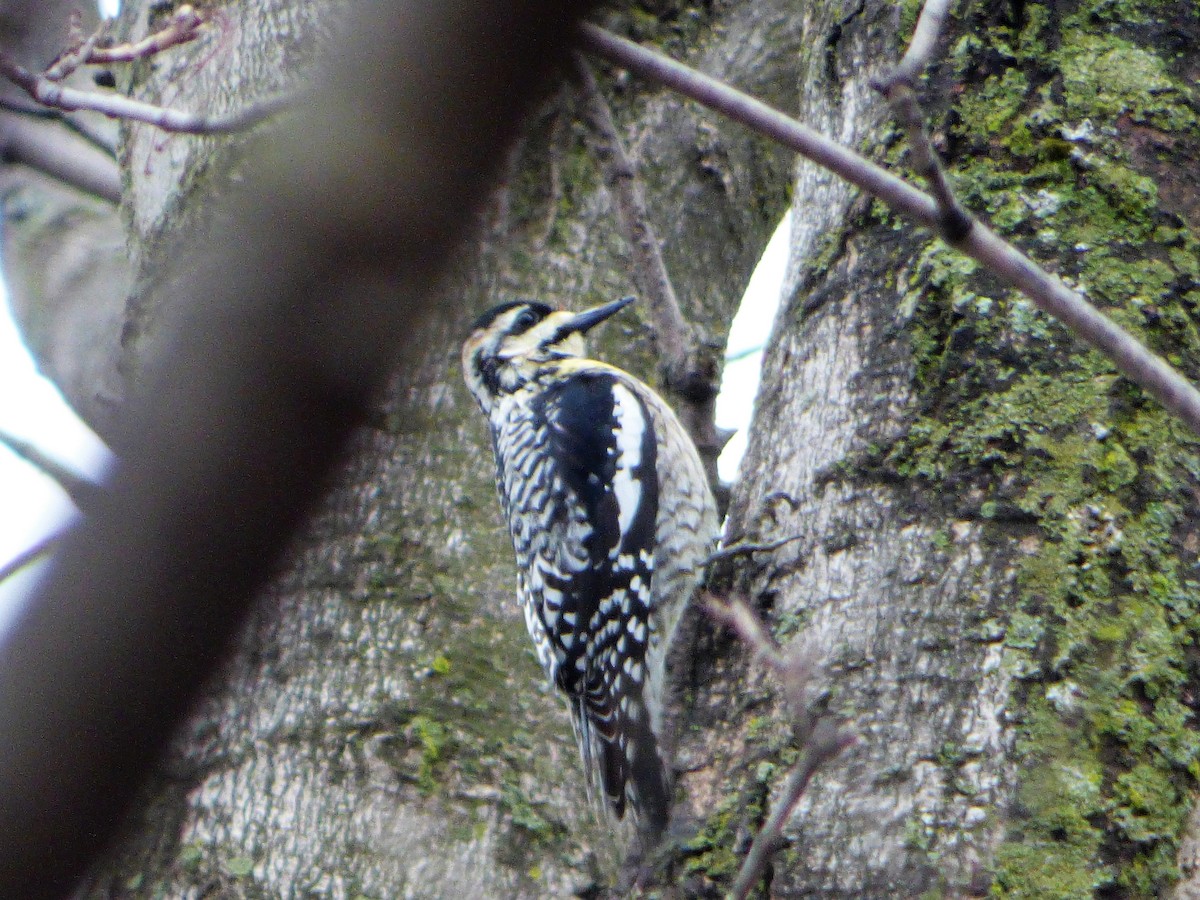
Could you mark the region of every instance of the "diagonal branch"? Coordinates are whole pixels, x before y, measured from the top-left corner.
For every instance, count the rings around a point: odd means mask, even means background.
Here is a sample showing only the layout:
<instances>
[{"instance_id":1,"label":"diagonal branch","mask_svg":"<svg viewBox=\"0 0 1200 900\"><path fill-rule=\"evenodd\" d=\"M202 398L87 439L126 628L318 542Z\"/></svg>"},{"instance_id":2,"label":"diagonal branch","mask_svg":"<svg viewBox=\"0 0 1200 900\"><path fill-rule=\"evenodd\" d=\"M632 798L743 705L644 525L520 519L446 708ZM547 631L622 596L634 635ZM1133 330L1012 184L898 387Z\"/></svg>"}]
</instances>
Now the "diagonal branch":
<instances>
[{"instance_id":1,"label":"diagonal branch","mask_svg":"<svg viewBox=\"0 0 1200 900\"><path fill-rule=\"evenodd\" d=\"M937 201L863 157L763 103L697 71L588 23L580 29L584 48L635 73L661 83L793 149L884 202L897 213L931 229L939 229L941 218ZM972 224L967 233L951 245L977 261L1003 281L1025 293L1040 309L1058 319L1080 338L1108 357L1120 372L1158 400L1192 430L1200 435L1200 393L1178 372L1059 279L1051 275L979 221L968 217Z\"/></svg>"},{"instance_id":2,"label":"diagonal branch","mask_svg":"<svg viewBox=\"0 0 1200 900\"><path fill-rule=\"evenodd\" d=\"M793 732L803 738L803 753L789 774L766 820L756 836L737 876L731 895L736 900L745 900L760 880L784 828L816 772L858 741L853 733L841 730L830 718L815 716L809 697L809 685L812 666L808 656L794 649L786 651L781 647L760 617L742 597L736 597L728 601L709 595L704 600L704 609L713 620L735 632L761 663L775 675L781 686L785 702L793 717Z\"/></svg>"},{"instance_id":3,"label":"diagonal branch","mask_svg":"<svg viewBox=\"0 0 1200 900\"><path fill-rule=\"evenodd\" d=\"M211 199L220 229L209 229L182 254L162 254L163 340L174 349L138 379L144 388L122 414L122 456L98 509L65 537L44 579L0 637L0 897L65 897L120 824L144 773L222 657L253 598L339 464L342 452L397 366L426 351L413 338L437 310L435 290L488 193L503 150L566 50L587 3L520 0L405 0L396 3L351 3L312 96L278 131L253 136L236 189ZM363 116L361 110L388 110L388 116Z\"/></svg>"},{"instance_id":4,"label":"diagonal branch","mask_svg":"<svg viewBox=\"0 0 1200 900\"><path fill-rule=\"evenodd\" d=\"M82 110L97 112L112 118L143 122L173 133L208 135L224 134L244 130L260 122L291 104L292 98L282 95L268 96L231 113L209 116L161 107L119 95L86 91L62 85L43 74L36 74L19 65L8 53L0 52L0 74L19 86L41 105L68 112Z\"/></svg>"},{"instance_id":5,"label":"diagonal branch","mask_svg":"<svg viewBox=\"0 0 1200 900\"><path fill-rule=\"evenodd\" d=\"M931 194L937 205L937 232L949 244L955 247L965 240L976 222L955 197L944 168L932 146L924 126L923 116L913 86L905 80L891 80L875 85L888 100L907 135L910 147L910 161L913 171L927 182Z\"/></svg>"},{"instance_id":6,"label":"diagonal branch","mask_svg":"<svg viewBox=\"0 0 1200 900\"><path fill-rule=\"evenodd\" d=\"M61 81L83 65L101 65L119 62L130 62L156 54L166 49L196 39L205 20L190 4L184 4L177 9L165 27L139 41L105 47L97 45L107 29L107 23L85 39L80 33L80 17L77 9L72 17L73 45L57 57L43 74L51 81Z\"/></svg>"},{"instance_id":7,"label":"diagonal branch","mask_svg":"<svg viewBox=\"0 0 1200 900\"><path fill-rule=\"evenodd\" d=\"M105 47L95 47L87 59L88 64L107 64L133 61L154 55L174 46L192 41L198 36L200 27L204 22L204 18L191 6L185 4L177 9L167 26L139 41Z\"/></svg>"},{"instance_id":8,"label":"diagonal branch","mask_svg":"<svg viewBox=\"0 0 1200 900\"><path fill-rule=\"evenodd\" d=\"M928 63L939 38L953 0L926 0L918 19L907 51L893 72L889 80L902 81L915 84L916 79Z\"/></svg>"},{"instance_id":9,"label":"diagonal branch","mask_svg":"<svg viewBox=\"0 0 1200 900\"><path fill-rule=\"evenodd\" d=\"M37 469L57 483L67 494L79 510L85 513L95 508L103 490L99 485L81 476L68 467L44 452L34 444L0 429L0 442L20 458Z\"/></svg>"},{"instance_id":10,"label":"diagonal branch","mask_svg":"<svg viewBox=\"0 0 1200 900\"><path fill-rule=\"evenodd\" d=\"M658 238L650 222L642 183L618 133L608 104L599 88L591 68L577 53L574 58L584 101L585 114L595 136L594 149L602 164L607 186L613 193L622 230L635 259L635 274L647 299L654 326L656 344L671 382L678 380L695 349L695 337L683 315L660 249Z\"/></svg>"},{"instance_id":11,"label":"diagonal branch","mask_svg":"<svg viewBox=\"0 0 1200 900\"><path fill-rule=\"evenodd\" d=\"M58 122L47 121L31 116L0 109L0 157L7 162L20 163L67 184L115 204L119 202L121 187L120 171L114 158Z\"/></svg>"},{"instance_id":12,"label":"diagonal branch","mask_svg":"<svg viewBox=\"0 0 1200 900\"><path fill-rule=\"evenodd\" d=\"M593 72L581 55L575 54L575 65L584 101L584 113L591 130L591 144L603 171L606 185L613 196L620 227L633 256L635 279L647 299L665 385L677 395L676 410L701 455L710 483L717 488L716 461L728 438L715 427L715 398L719 388L719 363L697 338L695 330L684 316L650 219L643 183L619 135L608 103L598 86Z\"/></svg>"},{"instance_id":13,"label":"diagonal branch","mask_svg":"<svg viewBox=\"0 0 1200 900\"><path fill-rule=\"evenodd\" d=\"M830 722L820 721L815 726L806 743L805 751L799 763L792 769L768 818L756 836L738 874L731 895L737 900L745 900L762 877L771 853L775 850L784 827L790 818L817 770L835 758L857 741L853 735L840 731Z\"/></svg>"},{"instance_id":14,"label":"diagonal branch","mask_svg":"<svg viewBox=\"0 0 1200 900\"><path fill-rule=\"evenodd\" d=\"M106 47L96 46L104 30L100 29L85 39L77 36L73 45L65 51L42 73L35 73L18 64L8 53L0 51L0 74L20 87L36 101L46 107L63 111L93 111L114 118L143 122L173 133L213 135L245 130L290 104L290 98L279 96L265 98L232 113L216 116L208 116L160 107L115 94L93 92L65 86L60 83L83 65L129 62L151 56L169 48L196 39L205 20L191 5L185 4L176 10L169 23L163 28L139 41ZM72 32L79 32L77 22Z\"/></svg>"},{"instance_id":15,"label":"diagonal branch","mask_svg":"<svg viewBox=\"0 0 1200 900\"><path fill-rule=\"evenodd\" d=\"M715 563L722 562L736 557L745 556L761 552L769 552L801 539L802 534L794 534L785 537L769 541L741 541L725 545L714 551L706 558L703 564L703 568L707 568Z\"/></svg>"}]
</instances>

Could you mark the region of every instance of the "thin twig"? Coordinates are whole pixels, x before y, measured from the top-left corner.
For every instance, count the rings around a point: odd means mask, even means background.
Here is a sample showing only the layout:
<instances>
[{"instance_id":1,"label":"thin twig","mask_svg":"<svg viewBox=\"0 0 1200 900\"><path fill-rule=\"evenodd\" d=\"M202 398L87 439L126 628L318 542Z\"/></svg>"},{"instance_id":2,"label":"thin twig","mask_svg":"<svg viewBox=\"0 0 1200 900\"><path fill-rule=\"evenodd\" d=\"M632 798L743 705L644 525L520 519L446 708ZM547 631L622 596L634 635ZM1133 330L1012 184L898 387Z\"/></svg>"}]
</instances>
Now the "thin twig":
<instances>
[{"instance_id":1,"label":"thin twig","mask_svg":"<svg viewBox=\"0 0 1200 900\"><path fill-rule=\"evenodd\" d=\"M779 670L783 668L783 650L760 618L741 597L725 600L709 594L703 598L703 607L713 620L733 631L751 649L755 656L771 668Z\"/></svg>"},{"instance_id":2,"label":"thin twig","mask_svg":"<svg viewBox=\"0 0 1200 900\"><path fill-rule=\"evenodd\" d=\"M768 668L780 683L784 699L792 717L794 731L799 735L806 735L813 721L807 697L813 665L808 655L795 649L785 651L771 633L762 619L741 596L736 596L731 600L724 600L710 594L704 597L703 608L714 621L732 630L750 649L757 660Z\"/></svg>"},{"instance_id":3,"label":"thin twig","mask_svg":"<svg viewBox=\"0 0 1200 900\"><path fill-rule=\"evenodd\" d=\"M856 736L839 730L829 721L819 721L809 736L804 753L799 763L792 769L768 818L756 836L738 874L731 893L736 900L744 900L761 879L771 854L775 850L783 829L806 790L813 776L818 770L856 742Z\"/></svg>"},{"instance_id":4,"label":"thin twig","mask_svg":"<svg viewBox=\"0 0 1200 900\"><path fill-rule=\"evenodd\" d=\"M581 55L575 54L575 64L584 101L584 113L591 128L593 149L600 162L606 184L614 199L619 224L634 259L634 276L647 299L665 384L676 394L676 410L699 452L709 480L715 489L719 484L716 461L732 433L715 428L715 400L719 387L719 360L700 343L693 328L683 314L655 232L651 224L643 183L620 137L608 103L597 84L593 72Z\"/></svg>"},{"instance_id":5,"label":"thin twig","mask_svg":"<svg viewBox=\"0 0 1200 900\"><path fill-rule=\"evenodd\" d=\"M27 119L61 123L111 157L115 158L116 150L115 140L94 125L87 116L67 115L63 111L46 107L28 99L15 96L0 96L0 112L4 112Z\"/></svg>"},{"instance_id":6,"label":"thin twig","mask_svg":"<svg viewBox=\"0 0 1200 900\"><path fill-rule=\"evenodd\" d=\"M168 48L195 40L205 19L189 4L178 9L167 26L139 41L107 47L96 46L103 29L83 40L59 56L45 72L35 73L20 65L8 54L0 51L0 74L20 87L42 106L63 111L93 111L112 118L143 122L172 133L212 135L242 131L260 122L291 104L294 98L283 95L266 97L231 113L210 116L186 112L158 106L115 94L88 91L62 85L61 81L83 65L128 62L156 54Z\"/></svg>"},{"instance_id":7,"label":"thin twig","mask_svg":"<svg viewBox=\"0 0 1200 900\"><path fill-rule=\"evenodd\" d=\"M924 119L914 88L905 80L889 80L889 82L875 85L888 100L905 131L910 145L910 163L914 172L925 180L938 207L938 234L950 245L957 246L967 237L976 222L958 201L950 185L946 172L933 148L924 126Z\"/></svg>"},{"instance_id":8,"label":"thin twig","mask_svg":"<svg viewBox=\"0 0 1200 900\"><path fill-rule=\"evenodd\" d=\"M924 125L924 117L918 101L915 87L917 78L931 56L952 0L927 0L918 20L910 47L901 61L888 77L872 84L886 97L907 135L910 147L910 160L913 170L926 181L939 209L939 233L952 246L965 239L973 225L973 220L954 195L944 168L931 143Z\"/></svg>"},{"instance_id":9,"label":"thin twig","mask_svg":"<svg viewBox=\"0 0 1200 900\"><path fill-rule=\"evenodd\" d=\"M916 79L927 65L939 38L953 0L926 0L915 26L907 51L888 80L906 81L910 84L915 84Z\"/></svg>"},{"instance_id":10,"label":"thin twig","mask_svg":"<svg viewBox=\"0 0 1200 900\"><path fill-rule=\"evenodd\" d=\"M77 134L106 155L115 160L117 152L117 132L105 123L101 123L94 117L87 114L72 113L70 114L60 114L60 120L72 131Z\"/></svg>"},{"instance_id":11,"label":"thin twig","mask_svg":"<svg viewBox=\"0 0 1200 900\"><path fill-rule=\"evenodd\" d=\"M857 741L854 735L839 728L828 718L815 718L807 695L812 666L807 655L794 649L785 651L771 633L762 619L742 597L725 600L708 594L703 600L703 607L711 618L735 632L760 662L773 672L780 682L786 704L793 715L793 731L803 739L803 752L800 759L790 772L768 817L756 836L737 876L731 896L743 900L760 880L779 839L782 830L808 786L815 772Z\"/></svg>"},{"instance_id":12,"label":"thin twig","mask_svg":"<svg viewBox=\"0 0 1200 900\"><path fill-rule=\"evenodd\" d=\"M97 45L108 29L107 23L85 38L81 32L80 15L72 14L71 29L72 45L55 59L43 74L51 81L61 81L83 65L104 65L119 62L129 62L159 53L164 50L196 39L205 20L191 5L185 4L177 9L168 24L158 31L138 41L105 47Z\"/></svg>"},{"instance_id":13,"label":"thin twig","mask_svg":"<svg viewBox=\"0 0 1200 900\"><path fill-rule=\"evenodd\" d=\"M63 533L55 533L44 538L0 567L0 583L2 583L50 552L63 538Z\"/></svg>"},{"instance_id":14,"label":"thin twig","mask_svg":"<svg viewBox=\"0 0 1200 900\"><path fill-rule=\"evenodd\" d=\"M606 183L614 197L622 230L634 256L636 277L647 300L654 323L655 341L667 371L678 379L693 352L695 340L690 327L683 315L660 249L658 238L650 222L642 183L618 133L607 101L600 90L590 66L579 54L574 54L575 65L583 95L585 114L595 137L595 152L602 164Z\"/></svg>"},{"instance_id":15,"label":"thin twig","mask_svg":"<svg viewBox=\"0 0 1200 900\"><path fill-rule=\"evenodd\" d=\"M720 548L712 553L705 559L702 568L706 568L714 563L739 556L748 555L758 552L765 552L772 551L800 539L802 535L796 534L766 542L738 542Z\"/></svg>"},{"instance_id":16,"label":"thin twig","mask_svg":"<svg viewBox=\"0 0 1200 900\"><path fill-rule=\"evenodd\" d=\"M162 258L163 331L176 351L138 375L146 390L122 412L123 455L105 502L64 540L51 568L0 642L0 897L67 897L98 854L111 842L156 758L219 664L250 607L343 458L356 428L395 372L415 371L437 294L492 189L497 161L561 61L587 3L402 0L348 4L326 54L328 77L314 78L313 98L271 134L255 135L235 188L206 199L221 225ZM368 122L353 109L387 111ZM269 163L287 154L289 171ZM422 127L389 127L392 119Z\"/></svg>"},{"instance_id":17,"label":"thin twig","mask_svg":"<svg viewBox=\"0 0 1200 900\"><path fill-rule=\"evenodd\" d=\"M0 52L0 73L22 88L35 100L43 105L65 111L88 110L114 118L143 122L172 133L207 135L223 134L245 130L289 106L295 98L285 95L276 95L262 98L238 110L221 115L209 116L165 108L119 95L86 91L61 85L42 75L35 74L16 63L8 54Z\"/></svg>"},{"instance_id":18,"label":"thin twig","mask_svg":"<svg viewBox=\"0 0 1200 900\"><path fill-rule=\"evenodd\" d=\"M635 73L654 80L753 129L798 152L884 202L895 212L934 230L941 225L937 201L858 154L767 105L697 71L588 23L581 28L582 43L588 50ZM1200 435L1200 393L1179 373L1083 298L976 219L972 227L955 248L977 261L1003 281L1025 293L1037 306L1066 325L1074 334L1105 354L1126 377L1156 398L1192 430Z\"/></svg>"},{"instance_id":19,"label":"thin twig","mask_svg":"<svg viewBox=\"0 0 1200 900\"><path fill-rule=\"evenodd\" d=\"M156 54L171 47L191 41L198 37L200 28L204 23L204 19L191 5L184 5L177 10L167 26L139 41L105 47L95 47L87 61L90 64L108 64L133 61Z\"/></svg>"},{"instance_id":20,"label":"thin twig","mask_svg":"<svg viewBox=\"0 0 1200 900\"><path fill-rule=\"evenodd\" d=\"M83 513L95 508L98 499L103 493L103 488L78 474L30 442L4 431L0 430L0 443L6 446L21 459L33 466L58 484Z\"/></svg>"},{"instance_id":21,"label":"thin twig","mask_svg":"<svg viewBox=\"0 0 1200 900\"><path fill-rule=\"evenodd\" d=\"M48 80L57 82L66 78L83 65L87 64L94 49L99 36L99 31L80 41L77 45L60 55L44 72L43 76Z\"/></svg>"}]
</instances>

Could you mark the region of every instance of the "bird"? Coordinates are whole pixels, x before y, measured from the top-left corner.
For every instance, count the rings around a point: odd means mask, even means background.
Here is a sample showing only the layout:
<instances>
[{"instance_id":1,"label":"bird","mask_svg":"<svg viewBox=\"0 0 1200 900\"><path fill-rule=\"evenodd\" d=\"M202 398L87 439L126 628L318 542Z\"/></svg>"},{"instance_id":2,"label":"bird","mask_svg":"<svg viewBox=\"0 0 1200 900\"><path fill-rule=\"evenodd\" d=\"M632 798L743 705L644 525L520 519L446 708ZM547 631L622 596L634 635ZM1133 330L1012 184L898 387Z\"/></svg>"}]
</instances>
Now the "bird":
<instances>
[{"instance_id":1,"label":"bird","mask_svg":"<svg viewBox=\"0 0 1200 900\"><path fill-rule=\"evenodd\" d=\"M586 357L584 334L634 301L628 297L575 313L527 299L496 305L475 322L462 350L463 377L488 422L497 468L497 487L518 563L517 594L537 656L551 684L567 697L591 798L621 820L628 806L644 843L653 847L668 828L673 789L663 739L665 661L679 618L698 585L717 536L716 505L696 447L669 405L648 385L620 368Z\"/></svg>"}]
</instances>

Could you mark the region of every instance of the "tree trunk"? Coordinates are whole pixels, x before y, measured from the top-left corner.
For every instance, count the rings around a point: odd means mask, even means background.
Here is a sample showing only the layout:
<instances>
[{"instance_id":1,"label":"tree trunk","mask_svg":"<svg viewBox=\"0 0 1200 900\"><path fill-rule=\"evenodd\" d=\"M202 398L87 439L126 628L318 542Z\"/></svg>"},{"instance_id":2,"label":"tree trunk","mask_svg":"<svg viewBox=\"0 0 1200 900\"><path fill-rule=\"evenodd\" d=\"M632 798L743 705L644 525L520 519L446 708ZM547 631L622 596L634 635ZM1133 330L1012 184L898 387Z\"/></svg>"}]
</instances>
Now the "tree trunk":
<instances>
[{"instance_id":1,"label":"tree trunk","mask_svg":"<svg viewBox=\"0 0 1200 900\"><path fill-rule=\"evenodd\" d=\"M818 705L858 734L859 744L817 775L767 873L769 896L1155 896L1195 870L1199 844L1184 832L1200 764L1191 711L1197 597L1197 441L1019 295L806 162L794 170L794 242L787 295L772 336L748 454L730 506L729 536L796 541L740 562L722 589L744 592L818 663ZM612 880L616 848L588 811L566 711L537 671L513 598L512 554L498 516L484 426L461 384L457 348L472 317L494 302L527 295L578 308L631 291L627 255L570 87L563 83L529 122L474 247L465 253L420 344L429 349L414 377L395 385L224 669L148 789L121 848L91 876L86 896L556 896L595 893ZM987 4L950 25L927 87L930 124L966 204L1194 376L1200 373L1196 166L1200 19L1192 4ZM611 25L744 87L837 138L902 166L904 148L869 80L887 70L916 13L883 4L773 3L643 4L610 14ZM791 157L715 117L641 85L605 77L615 114L647 182L650 208L683 306L717 343L781 206ZM678 767L697 831L671 860L684 895L720 895L798 751L771 684L732 640L692 615L678 669L683 699ZM170 298L162 264L205 222L206 196L236 184L239 142L161 135L141 126L128 129L124 149L134 289L124 317L119 371L133 390ZM184 108L226 109L294 82L317 55L333 14L326 4L262 0L217 7L209 38L135 70L137 95ZM653 378L652 337L631 318L608 325L596 354ZM146 32L155 3L138 2L122 14L132 35Z\"/></svg>"},{"instance_id":2,"label":"tree trunk","mask_svg":"<svg viewBox=\"0 0 1200 900\"><path fill-rule=\"evenodd\" d=\"M518 295L578 308L631 291L627 254L569 83L552 89L510 159L509 175L443 294L441 312L418 341L428 351L413 377L395 384L279 578L257 608L240 646L156 775L116 855L90 877L86 896L543 896L587 892L612 881L619 849L588 808L567 711L536 667L515 601L512 551L499 519L485 425L463 387L457 356L470 322L483 308ZM789 155L702 111L683 108L668 95L627 85L610 98L622 130L649 180L650 206L685 309L719 344L751 269L785 203ZM207 222L205 196L234 184L240 142L170 136L133 125L123 144L135 285L125 318L120 370L132 392L147 358L157 352L171 292L159 273ZM228 110L295 81L319 52L327 5L268 0L216 9L211 36L135 73L136 96L186 109ZM786 105L781 88L795 83L793 29L778 5L749 10L733 4L695 18L664 5L661 24L643 14L613 14L614 26L640 28L643 39L661 34L702 66ZM606 350L626 366L653 377L652 335L630 316L607 329ZM154 4L131 4L122 17L132 36L155 27Z\"/></svg>"},{"instance_id":3,"label":"tree trunk","mask_svg":"<svg viewBox=\"0 0 1200 900\"><path fill-rule=\"evenodd\" d=\"M742 478L734 493L729 532L762 540L794 535L799 539L739 571L732 584L769 612L773 627L823 663L819 704L859 735L858 745L822 773L798 810L769 876L771 896L1158 896L1178 877L1176 858L1200 769L1191 705L1197 601L1196 437L1114 373L1113 367L988 274L805 163L797 178L790 292L775 327ZM1184 4L1122 10L1088 2L975 8L946 33L927 91L931 133L949 156L955 183L968 205L1194 377L1200 373L1196 324L1197 271L1196 9ZM912 28L907 12L898 30L890 6L866 2L848 16L830 8L808 16L800 119L903 165L902 147L869 83L895 58L895 34ZM734 774L731 784L715 780L697 868L725 875L734 861L720 853L763 816L776 773L794 756L787 730L770 719L769 693L751 670L720 669L696 705L703 722L737 702L742 720L710 769Z\"/></svg>"}]
</instances>

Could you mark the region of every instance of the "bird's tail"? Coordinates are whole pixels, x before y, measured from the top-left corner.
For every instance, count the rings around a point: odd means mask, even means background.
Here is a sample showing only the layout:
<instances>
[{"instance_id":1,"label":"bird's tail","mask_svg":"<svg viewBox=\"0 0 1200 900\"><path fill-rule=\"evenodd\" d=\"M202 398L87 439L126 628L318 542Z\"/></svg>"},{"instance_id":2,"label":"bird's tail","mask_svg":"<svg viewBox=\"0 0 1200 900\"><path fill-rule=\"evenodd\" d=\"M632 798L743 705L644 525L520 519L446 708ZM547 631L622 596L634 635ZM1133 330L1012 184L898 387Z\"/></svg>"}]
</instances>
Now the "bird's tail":
<instances>
[{"instance_id":1,"label":"bird's tail","mask_svg":"<svg viewBox=\"0 0 1200 900\"><path fill-rule=\"evenodd\" d=\"M658 842L669 823L671 791L667 768L662 759L649 713L639 697L626 695L618 702L605 692L594 694L588 691L573 706L573 719L587 778L589 794L594 803L601 804L619 819L623 818L627 803L633 812L643 841L649 848Z\"/></svg>"}]
</instances>

